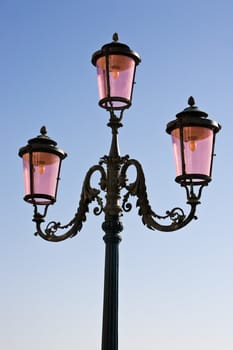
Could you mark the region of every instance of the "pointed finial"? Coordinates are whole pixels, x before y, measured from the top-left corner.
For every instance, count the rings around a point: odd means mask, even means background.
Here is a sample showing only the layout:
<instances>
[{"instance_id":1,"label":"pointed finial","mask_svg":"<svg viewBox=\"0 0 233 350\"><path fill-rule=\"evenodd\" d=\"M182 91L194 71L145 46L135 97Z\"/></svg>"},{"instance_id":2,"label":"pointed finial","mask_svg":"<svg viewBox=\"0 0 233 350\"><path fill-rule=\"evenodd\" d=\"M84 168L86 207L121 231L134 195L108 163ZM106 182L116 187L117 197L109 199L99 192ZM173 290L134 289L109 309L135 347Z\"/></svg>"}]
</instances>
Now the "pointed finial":
<instances>
[{"instance_id":1,"label":"pointed finial","mask_svg":"<svg viewBox=\"0 0 233 350\"><path fill-rule=\"evenodd\" d=\"M119 38L118 33L114 33L112 37L113 41L116 42L120 39Z\"/></svg>"},{"instance_id":2,"label":"pointed finial","mask_svg":"<svg viewBox=\"0 0 233 350\"><path fill-rule=\"evenodd\" d=\"M47 130L45 126L42 126L40 130L41 135L43 135L43 136L47 134Z\"/></svg>"},{"instance_id":3,"label":"pointed finial","mask_svg":"<svg viewBox=\"0 0 233 350\"><path fill-rule=\"evenodd\" d=\"M191 95L188 100L188 104L192 107L195 105L195 101L193 97Z\"/></svg>"}]
</instances>

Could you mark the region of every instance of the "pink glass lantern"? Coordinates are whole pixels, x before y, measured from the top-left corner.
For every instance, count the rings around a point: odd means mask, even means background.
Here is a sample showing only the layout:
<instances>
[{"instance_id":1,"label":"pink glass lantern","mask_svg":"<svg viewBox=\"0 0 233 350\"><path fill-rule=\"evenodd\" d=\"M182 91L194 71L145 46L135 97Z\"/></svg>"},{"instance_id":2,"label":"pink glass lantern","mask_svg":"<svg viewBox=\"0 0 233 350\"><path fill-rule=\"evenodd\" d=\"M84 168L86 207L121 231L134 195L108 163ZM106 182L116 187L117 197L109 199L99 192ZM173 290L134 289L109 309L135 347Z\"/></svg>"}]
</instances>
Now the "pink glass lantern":
<instances>
[{"instance_id":1,"label":"pink glass lantern","mask_svg":"<svg viewBox=\"0 0 233 350\"><path fill-rule=\"evenodd\" d=\"M41 135L33 139L29 140L27 145L19 150L19 154L23 159L23 167L24 179L25 195L24 200L32 204L45 205L53 204L56 200L57 189L62 159L66 158L66 153L56 147L56 142L49 138L46 134L47 133L45 127L41 127Z\"/></svg>"},{"instance_id":2,"label":"pink glass lantern","mask_svg":"<svg viewBox=\"0 0 233 350\"><path fill-rule=\"evenodd\" d=\"M141 59L137 53L133 51L126 45L118 42L118 36L115 32L113 36L113 42L105 45L98 51L93 54L92 59L93 65L97 67L97 80L100 100L99 101L99 105L107 110L123 110L130 107L131 103L136 66L140 63Z\"/></svg>"},{"instance_id":3,"label":"pink glass lantern","mask_svg":"<svg viewBox=\"0 0 233 350\"><path fill-rule=\"evenodd\" d=\"M195 103L194 99L191 96L188 102L190 106L180 113L176 115L177 119L168 123L166 131L171 134L176 170L176 181L181 184L185 185L189 184L196 185L204 185L211 181L212 164L213 160L215 138L215 134L220 130L221 126L215 121L207 119L207 114L201 111L194 105Z\"/></svg>"}]
</instances>

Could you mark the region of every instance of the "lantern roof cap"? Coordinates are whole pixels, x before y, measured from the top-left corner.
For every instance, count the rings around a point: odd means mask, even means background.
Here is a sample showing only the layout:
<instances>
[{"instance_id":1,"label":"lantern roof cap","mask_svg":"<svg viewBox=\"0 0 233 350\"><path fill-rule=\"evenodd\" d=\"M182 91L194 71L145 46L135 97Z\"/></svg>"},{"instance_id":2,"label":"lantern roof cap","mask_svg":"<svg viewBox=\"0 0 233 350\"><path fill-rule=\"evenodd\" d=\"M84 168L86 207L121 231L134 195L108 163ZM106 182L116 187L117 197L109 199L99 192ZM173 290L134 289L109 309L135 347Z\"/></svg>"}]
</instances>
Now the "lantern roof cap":
<instances>
[{"instance_id":1,"label":"lantern roof cap","mask_svg":"<svg viewBox=\"0 0 233 350\"><path fill-rule=\"evenodd\" d=\"M20 148L19 152L19 156L21 156L21 157L26 153L34 151L38 151L49 152L54 153L58 155L63 159L68 155L62 150L56 147L57 146L57 142L49 137L47 135L47 130L45 126L42 126L40 130L40 135L38 135L38 136L28 140L28 144L25 146Z\"/></svg>"},{"instance_id":2,"label":"lantern roof cap","mask_svg":"<svg viewBox=\"0 0 233 350\"><path fill-rule=\"evenodd\" d=\"M93 65L96 66L96 63L99 58L103 56L110 55L123 55L128 56L134 59L137 66L141 61L141 59L139 55L139 54L132 50L131 50L129 46L118 41L119 39L118 33L114 33L112 37L113 41L102 46L102 48L94 53L91 60Z\"/></svg>"},{"instance_id":3,"label":"lantern roof cap","mask_svg":"<svg viewBox=\"0 0 233 350\"><path fill-rule=\"evenodd\" d=\"M182 111L176 114L176 116L177 118L190 117L207 118L208 116L208 114L206 112L202 111L196 106L195 105L195 100L191 95L188 100L189 107L187 107Z\"/></svg>"},{"instance_id":4,"label":"lantern roof cap","mask_svg":"<svg viewBox=\"0 0 233 350\"><path fill-rule=\"evenodd\" d=\"M185 108L181 113L176 114L176 119L171 121L167 124L166 131L169 134L176 128L192 126L197 126L204 127L212 129L216 133L221 129L221 125L219 124L215 121L207 118L208 114L207 113L202 111L196 106L195 105L195 101L193 97L191 96L188 100L189 107Z\"/></svg>"},{"instance_id":5,"label":"lantern roof cap","mask_svg":"<svg viewBox=\"0 0 233 350\"><path fill-rule=\"evenodd\" d=\"M40 135L39 135L36 137L29 140L28 141L29 144L37 143L41 143L48 144L55 146L57 145L57 142L49 137L48 135L47 137L47 130L45 126L42 126L40 130Z\"/></svg>"}]
</instances>

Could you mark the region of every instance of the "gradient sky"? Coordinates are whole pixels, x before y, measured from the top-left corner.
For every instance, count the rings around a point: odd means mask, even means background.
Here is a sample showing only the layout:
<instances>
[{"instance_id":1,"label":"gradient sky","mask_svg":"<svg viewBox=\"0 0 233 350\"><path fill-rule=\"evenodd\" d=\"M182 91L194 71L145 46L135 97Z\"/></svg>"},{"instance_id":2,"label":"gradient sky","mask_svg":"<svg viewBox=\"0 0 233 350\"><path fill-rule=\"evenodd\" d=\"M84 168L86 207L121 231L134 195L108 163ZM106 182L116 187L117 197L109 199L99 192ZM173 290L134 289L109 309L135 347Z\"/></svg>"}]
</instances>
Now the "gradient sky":
<instances>
[{"instance_id":1,"label":"gradient sky","mask_svg":"<svg viewBox=\"0 0 233 350\"><path fill-rule=\"evenodd\" d=\"M96 72L90 61L92 53L111 40L113 32L118 32L121 40L141 55L142 63L138 66L132 107L124 114L124 127L120 132L121 155L129 154L140 161L144 168L151 205L160 214L176 206L186 207L185 191L174 182L175 172L170 136L165 133L166 123L187 106L188 96L193 95L198 106L224 127L217 136L213 172L213 182L203 191L202 203L198 208L198 219L179 231L171 233L154 232L143 226L135 208L123 216L124 228L120 250L119 350L139 349L180 350L233 350L233 281L232 277L233 255L233 235L231 226L233 190L232 185L232 153L231 144L233 85L232 0L147 0L140 2L129 0L110 1L54 0L0 0L0 86L1 146L2 152L1 177L0 312L0 347L5 350L78 350L100 349L101 339L104 257L103 232L101 228L103 217L93 216L91 209L82 232L74 238L58 244L47 242L33 235L35 228L31 220L34 209L22 199L24 194L21 159L17 155L19 147L24 146L31 137L38 136L41 125L47 125L48 133L68 155L63 164L57 203L49 209L48 220L58 220L65 224L73 217L78 203L83 179L87 170L110 150L110 131L106 126L109 115L98 106Z\"/></svg>"}]
</instances>

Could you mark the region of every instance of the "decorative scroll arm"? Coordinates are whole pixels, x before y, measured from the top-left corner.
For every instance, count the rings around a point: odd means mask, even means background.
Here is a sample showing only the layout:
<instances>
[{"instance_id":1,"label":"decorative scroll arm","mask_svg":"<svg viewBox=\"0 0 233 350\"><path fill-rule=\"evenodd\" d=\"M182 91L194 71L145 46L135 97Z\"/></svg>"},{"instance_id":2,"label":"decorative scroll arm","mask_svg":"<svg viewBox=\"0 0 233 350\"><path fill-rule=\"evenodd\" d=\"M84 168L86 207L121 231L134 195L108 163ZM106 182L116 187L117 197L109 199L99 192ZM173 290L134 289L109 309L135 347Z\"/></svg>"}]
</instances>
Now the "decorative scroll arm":
<instances>
[{"instance_id":1,"label":"decorative scroll arm","mask_svg":"<svg viewBox=\"0 0 233 350\"><path fill-rule=\"evenodd\" d=\"M70 238L74 237L82 228L83 224L86 220L86 215L89 211L89 204L94 201L97 201L97 206L93 210L94 214L97 215L101 214L103 210L103 201L99 194L106 189L106 173L104 168L100 165L95 165L90 168L87 173L84 180L78 208L73 219L69 223L62 226L60 222L52 221L48 223L44 231L42 230L41 226L44 221L47 212L48 206L45 206L43 214L40 214L36 205L34 205L34 215L33 220L36 224L36 231L35 235L38 235L44 239L48 241L58 242ZM91 186L91 176L96 172L100 172L100 181L99 183L100 189L97 189ZM62 230L64 229L68 229L68 231L60 236L56 234L58 230Z\"/></svg>"},{"instance_id":2,"label":"decorative scroll arm","mask_svg":"<svg viewBox=\"0 0 233 350\"><path fill-rule=\"evenodd\" d=\"M121 183L121 187L126 189L127 191L123 198L122 206L125 211L130 211L132 207L131 203L129 203L129 196L137 196L137 200L136 205L139 209L138 214L142 217L142 221L149 229L162 231L167 232L174 231L179 229L185 226L193 219L198 219L195 215L196 210L196 206L200 203L199 198L200 200L201 193L203 186L199 189L198 195L195 194L191 185L190 189L185 185L187 196L187 202L190 206L190 211L186 216L182 208L176 207L166 212L166 215L162 216L155 213L152 209L149 202L146 189L145 178L143 170L141 164L137 160L133 159L127 159L123 165L121 169L120 179ZM136 169L136 178L134 182L127 184L127 177L126 175L128 168L133 165ZM163 225L156 221L156 219L159 220L166 219L170 219L170 224Z\"/></svg>"}]
</instances>

